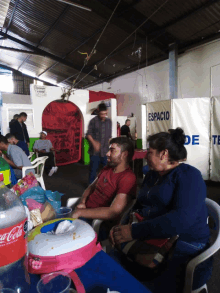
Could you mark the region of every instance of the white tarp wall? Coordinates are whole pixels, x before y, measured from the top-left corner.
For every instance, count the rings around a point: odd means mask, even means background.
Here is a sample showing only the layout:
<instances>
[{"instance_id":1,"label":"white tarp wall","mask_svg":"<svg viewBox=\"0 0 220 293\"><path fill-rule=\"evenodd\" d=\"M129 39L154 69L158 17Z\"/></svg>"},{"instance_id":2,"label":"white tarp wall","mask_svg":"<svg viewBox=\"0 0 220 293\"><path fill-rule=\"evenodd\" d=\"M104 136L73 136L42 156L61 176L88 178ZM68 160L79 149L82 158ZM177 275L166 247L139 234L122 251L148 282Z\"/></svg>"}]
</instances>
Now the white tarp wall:
<instances>
[{"instance_id":1,"label":"white tarp wall","mask_svg":"<svg viewBox=\"0 0 220 293\"><path fill-rule=\"evenodd\" d=\"M211 131L211 145L210 164L210 179L214 181L220 181L220 119L219 115L220 111L220 97L214 97L212 98L212 102Z\"/></svg>"},{"instance_id":2,"label":"white tarp wall","mask_svg":"<svg viewBox=\"0 0 220 293\"><path fill-rule=\"evenodd\" d=\"M181 127L184 131L186 135L186 141L185 146L187 150L187 159L186 163L194 166L201 171L204 180L209 180L209 167L210 145L210 118L211 102L210 98L187 98L185 99L180 99L172 100L172 128Z\"/></svg>"},{"instance_id":3,"label":"white tarp wall","mask_svg":"<svg viewBox=\"0 0 220 293\"><path fill-rule=\"evenodd\" d=\"M210 98L193 98L187 99L179 99L156 102L147 104L147 135L163 131L168 131L169 128L182 127L186 135L186 141L185 145L188 154L186 163L194 166L200 170L205 180L209 179L209 161L210 139L210 106L211 108Z\"/></svg>"}]
</instances>

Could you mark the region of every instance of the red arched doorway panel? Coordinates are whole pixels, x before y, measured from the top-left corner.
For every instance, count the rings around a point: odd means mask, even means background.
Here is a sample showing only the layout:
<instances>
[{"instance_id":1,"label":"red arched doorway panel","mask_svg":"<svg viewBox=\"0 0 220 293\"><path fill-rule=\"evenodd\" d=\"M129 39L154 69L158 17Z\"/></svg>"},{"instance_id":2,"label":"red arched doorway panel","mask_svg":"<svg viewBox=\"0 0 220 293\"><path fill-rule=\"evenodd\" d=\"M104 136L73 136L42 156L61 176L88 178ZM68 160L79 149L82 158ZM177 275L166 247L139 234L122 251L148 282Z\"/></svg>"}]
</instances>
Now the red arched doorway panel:
<instances>
[{"instance_id":1,"label":"red arched doorway panel","mask_svg":"<svg viewBox=\"0 0 220 293\"><path fill-rule=\"evenodd\" d=\"M59 101L54 101L47 105L43 112L42 119L42 129L48 132L47 138L52 142L54 148L61 152L56 152L56 162L58 166L63 165L74 163L79 161L81 157L82 137L82 116L81 112L77 106L71 102L67 101L63 102L58 100Z\"/></svg>"}]
</instances>

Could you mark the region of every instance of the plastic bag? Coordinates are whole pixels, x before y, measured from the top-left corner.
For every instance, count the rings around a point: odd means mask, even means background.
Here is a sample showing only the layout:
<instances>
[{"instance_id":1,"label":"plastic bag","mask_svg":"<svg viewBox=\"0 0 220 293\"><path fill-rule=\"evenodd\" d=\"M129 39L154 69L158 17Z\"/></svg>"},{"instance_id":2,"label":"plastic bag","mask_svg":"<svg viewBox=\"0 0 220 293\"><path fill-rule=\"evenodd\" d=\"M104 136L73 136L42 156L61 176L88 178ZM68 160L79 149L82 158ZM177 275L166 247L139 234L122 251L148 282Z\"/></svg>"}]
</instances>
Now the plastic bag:
<instances>
[{"instance_id":1,"label":"plastic bag","mask_svg":"<svg viewBox=\"0 0 220 293\"><path fill-rule=\"evenodd\" d=\"M23 204L26 206L27 206L26 199L29 198L33 199L40 203L44 204L46 202L45 191L44 189L43 189L39 186L35 187L34 187L28 190L20 196L20 200L21 199Z\"/></svg>"},{"instance_id":2,"label":"plastic bag","mask_svg":"<svg viewBox=\"0 0 220 293\"><path fill-rule=\"evenodd\" d=\"M58 212L61 206L61 196L64 194L62 194L57 191L53 192L48 190L45 191L45 196L48 202L52 205L56 212Z\"/></svg>"}]
</instances>

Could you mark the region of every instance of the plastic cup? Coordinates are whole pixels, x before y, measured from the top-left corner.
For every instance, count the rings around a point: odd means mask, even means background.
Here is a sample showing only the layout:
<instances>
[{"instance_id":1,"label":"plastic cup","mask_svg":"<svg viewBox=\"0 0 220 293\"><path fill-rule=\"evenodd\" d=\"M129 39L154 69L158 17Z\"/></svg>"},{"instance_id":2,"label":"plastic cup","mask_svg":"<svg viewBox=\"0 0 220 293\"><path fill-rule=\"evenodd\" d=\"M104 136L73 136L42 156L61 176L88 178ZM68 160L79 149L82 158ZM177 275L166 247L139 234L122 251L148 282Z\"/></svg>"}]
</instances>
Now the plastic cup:
<instances>
[{"instance_id":1,"label":"plastic cup","mask_svg":"<svg viewBox=\"0 0 220 293\"><path fill-rule=\"evenodd\" d=\"M56 272L52 273L44 275L38 283L37 286L37 292L40 293L50 293L54 292L59 293L65 293L76 292L76 291L70 288L71 284L71 279L67 273L63 272Z\"/></svg>"},{"instance_id":2,"label":"plastic cup","mask_svg":"<svg viewBox=\"0 0 220 293\"><path fill-rule=\"evenodd\" d=\"M67 218L71 216L72 208L66 207L61 207L57 212L57 218Z\"/></svg>"}]
</instances>

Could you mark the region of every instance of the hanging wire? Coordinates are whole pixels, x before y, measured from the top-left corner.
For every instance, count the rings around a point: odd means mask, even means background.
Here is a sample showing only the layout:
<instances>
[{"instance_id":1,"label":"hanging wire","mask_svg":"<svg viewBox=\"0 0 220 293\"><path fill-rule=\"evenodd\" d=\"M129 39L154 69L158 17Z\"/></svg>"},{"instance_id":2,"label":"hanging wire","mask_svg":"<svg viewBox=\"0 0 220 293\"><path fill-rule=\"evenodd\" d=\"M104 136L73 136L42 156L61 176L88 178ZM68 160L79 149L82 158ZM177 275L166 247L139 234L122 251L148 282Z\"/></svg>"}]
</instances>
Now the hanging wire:
<instances>
[{"instance_id":1,"label":"hanging wire","mask_svg":"<svg viewBox=\"0 0 220 293\"><path fill-rule=\"evenodd\" d=\"M127 37L111 52L102 60L97 64L97 67L101 64L115 51L125 42L138 30L151 18L169 1L170 0L167 0L157 8L144 22L140 25ZM76 85L75 83L75 87L77 85L89 75L90 73L94 71L94 67L90 72L83 77Z\"/></svg>"},{"instance_id":2,"label":"hanging wire","mask_svg":"<svg viewBox=\"0 0 220 293\"><path fill-rule=\"evenodd\" d=\"M75 84L81 73L84 68L91 57L96 51L95 49L99 42L108 25L112 18L117 8L121 1L122 0L119 0L112 13L105 26L102 31L93 48L91 51L91 52L87 57L86 62L84 62L84 64L82 68L74 81L74 85ZM93 70L95 69L94 67Z\"/></svg>"}]
</instances>

